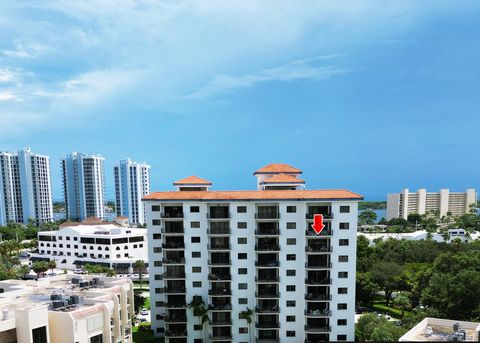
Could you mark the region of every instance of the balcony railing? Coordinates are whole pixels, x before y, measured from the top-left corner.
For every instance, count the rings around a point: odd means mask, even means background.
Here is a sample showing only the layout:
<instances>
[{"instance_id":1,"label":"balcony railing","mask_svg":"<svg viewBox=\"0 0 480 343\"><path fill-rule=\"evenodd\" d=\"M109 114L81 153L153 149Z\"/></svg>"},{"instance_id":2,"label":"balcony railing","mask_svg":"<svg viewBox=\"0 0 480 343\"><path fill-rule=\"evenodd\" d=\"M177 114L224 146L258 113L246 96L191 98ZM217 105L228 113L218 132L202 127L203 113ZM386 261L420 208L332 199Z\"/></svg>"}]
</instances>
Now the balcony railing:
<instances>
[{"instance_id":1,"label":"balcony railing","mask_svg":"<svg viewBox=\"0 0 480 343\"><path fill-rule=\"evenodd\" d=\"M306 215L306 219L312 219L314 218L314 214L322 214L324 219L330 220L328 219L333 219L333 213L307 213Z\"/></svg>"},{"instance_id":2,"label":"balcony railing","mask_svg":"<svg viewBox=\"0 0 480 343\"><path fill-rule=\"evenodd\" d=\"M268 307L264 306L260 307L257 306L255 310L258 313L280 313L280 309L278 305L273 306Z\"/></svg>"},{"instance_id":3,"label":"balcony railing","mask_svg":"<svg viewBox=\"0 0 480 343\"><path fill-rule=\"evenodd\" d=\"M231 294L231 290L226 288L213 288L209 290L209 295L216 296L230 296Z\"/></svg>"},{"instance_id":4,"label":"balcony railing","mask_svg":"<svg viewBox=\"0 0 480 343\"><path fill-rule=\"evenodd\" d=\"M258 282L278 282L280 281L280 277L278 275L276 276L261 276L255 277L255 281Z\"/></svg>"},{"instance_id":5,"label":"balcony railing","mask_svg":"<svg viewBox=\"0 0 480 343\"><path fill-rule=\"evenodd\" d=\"M183 258L174 259L168 258L163 258L162 262L164 263L162 264L185 264L185 259Z\"/></svg>"},{"instance_id":6,"label":"balcony railing","mask_svg":"<svg viewBox=\"0 0 480 343\"><path fill-rule=\"evenodd\" d=\"M258 229L256 230L255 231L255 235L267 236L272 235L272 236L276 236L280 235L280 229Z\"/></svg>"},{"instance_id":7,"label":"balcony railing","mask_svg":"<svg viewBox=\"0 0 480 343\"><path fill-rule=\"evenodd\" d=\"M182 323L187 322L187 320L186 316L165 316L165 317L164 321L170 323Z\"/></svg>"},{"instance_id":8,"label":"balcony railing","mask_svg":"<svg viewBox=\"0 0 480 343\"><path fill-rule=\"evenodd\" d=\"M180 331L176 331L166 330L165 332L165 336L168 337L187 337L187 330Z\"/></svg>"},{"instance_id":9,"label":"balcony railing","mask_svg":"<svg viewBox=\"0 0 480 343\"><path fill-rule=\"evenodd\" d=\"M309 294L305 295L305 300L310 301L330 301L332 298L332 296L328 294Z\"/></svg>"},{"instance_id":10,"label":"balcony railing","mask_svg":"<svg viewBox=\"0 0 480 343\"><path fill-rule=\"evenodd\" d=\"M256 322L255 327L258 328L268 329L271 328L273 329L278 328L280 327L279 322Z\"/></svg>"},{"instance_id":11,"label":"balcony railing","mask_svg":"<svg viewBox=\"0 0 480 343\"><path fill-rule=\"evenodd\" d=\"M332 311L331 311L327 309L321 309L323 310L317 309L319 310L311 310L309 311L305 310L304 312L305 316L314 317L328 317L332 315Z\"/></svg>"},{"instance_id":12,"label":"balcony railing","mask_svg":"<svg viewBox=\"0 0 480 343\"><path fill-rule=\"evenodd\" d=\"M313 228L310 228L306 230L306 235L308 236L319 237L326 236L330 236L334 233L333 232L331 228L325 228L317 235Z\"/></svg>"},{"instance_id":13,"label":"balcony railing","mask_svg":"<svg viewBox=\"0 0 480 343\"><path fill-rule=\"evenodd\" d=\"M231 245L229 244L208 244L207 249L210 250L229 250L231 249Z\"/></svg>"},{"instance_id":14,"label":"balcony railing","mask_svg":"<svg viewBox=\"0 0 480 343\"><path fill-rule=\"evenodd\" d=\"M305 252L310 253L319 253L332 252L332 247L330 246L306 246L305 248ZM317 242L316 240L315 242Z\"/></svg>"},{"instance_id":15,"label":"balcony railing","mask_svg":"<svg viewBox=\"0 0 480 343\"><path fill-rule=\"evenodd\" d=\"M330 285L332 281L330 278L318 279L307 279L309 278L305 279L305 283L311 285Z\"/></svg>"},{"instance_id":16,"label":"balcony railing","mask_svg":"<svg viewBox=\"0 0 480 343\"><path fill-rule=\"evenodd\" d=\"M161 229L161 233L164 234L183 234L184 232L184 228L168 228L162 227Z\"/></svg>"},{"instance_id":17,"label":"balcony railing","mask_svg":"<svg viewBox=\"0 0 480 343\"><path fill-rule=\"evenodd\" d=\"M256 261L255 264L258 267L279 267L279 261Z\"/></svg>"},{"instance_id":18,"label":"balcony railing","mask_svg":"<svg viewBox=\"0 0 480 343\"><path fill-rule=\"evenodd\" d=\"M306 262L305 264L305 268L312 269L328 269L332 268L332 263L330 262L319 264L314 264L311 262Z\"/></svg>"},{"instance_id":19,"label":"balcony railing","mask_svg":"<svg viewBox=\"0 0 480 343\"><path fill-rule=\"evenodd\" d=\"M228 326L232 325L232 321L231 320L227 320L223 319L222 320L216 319L212 319L209 323L210 326Z\"/></svg>"},{"instance_id":20,"label":"balcony railing","mask_svg":"<svg viewBox=\"0 0 480 343\"><path fill-rule=\"evenodd\" d=\"M226 310L231 310L232 308L231 304L229 303L225 304L209 304L208 309L211 310L221 310L219 311Z\"/></svg>"},{"instance_id":21,"label":"balcony railing","mask_svg":"<svg viewBox=\"0 0 480 343\"><path fill-rule=\"evenodd\" d=\"M167 219L172 218L182 218L184 217L183 212L165 212L161 213L161 218Z\"/></svg>"},{"instance_id":22,"label":"balcony railing","mask_svg":"<svg viewBox=\"0 0 480 343\"><path fill-rule=\"evenodd\" d=\"M184 302L166 302L165 304L165 308L186 308L186 303Z\"/></svg>"},{"instance_id":23,"label":"balcony railing","mask_svg":"<svg viewBox=\"0 0 480 343\"><path fill-rule=\"evenodd\" d=\"M263 292L256 292L255 295L258 298L279 298L280 296L280 292L278 291L270 291L266 292L267 291Z\"/></svg>"},{"instance_id":24,"label":"balcony railing","mask_svg":"<svg viewBox=\"0 0 480 343\"><path fill-rule=\"evenodd\" d=\"M259 213L255 213L255 218L258 219L279 219L280 217L280 213L278 212L257 212Z\"/></svg>"},{"instance_id":25,"label":"balcony railing","mask_svg":"<svg viewBox=\"0 0 480 343\"><path fill-rule=\"evenodd\" d=\"M230 228L210 228L207 230L207 234L212 235L229 235L230 233Z\"/></svg>"},{"instance_id":26,"label":"balcony railing","mask_svg":"<svg viewBox=\"0 0 480 343\"><path fill-rule=\"evenodd\" d=\"M226 213L207 213L207 219L229 219L230 217L230 213L228 212L224 212Z\"/></svg>"},{"instance_id":27,"label":"balcony railing","mask_svg":"<svg viewBox=\"0 0 480 343\"><path fill-rule=\"evenodd\" d=\"M185 279L185 273L164 273L163 276L164 279Z\"/></svg>"},{"instance_id":28,"label":"balcony railing","mask_svg":"<svg viewBox=\"0 0 480 343\"><path fill-rule=\"evenodd\" d=\"M329 332L331 331L331 327L329 326L314 325L314 326L305 325L305 331L312 332Z\"/></svg>"},{"instance_id":29,"label":"balcony railing","mask_svg":"<svg viewBox=\"0 0 480 343\"><path fill-rule=\"evenodd\" d=\"M183 287L164 287L164 292L166 293L175 294L179 294L186 293L186 289Z\"/></svg>"},{"instance_id":30,"label":"balcony railing","mask_svg":"<svg viewBox=\"0 0 480 343\"><path fill-rule=\"evenodd\" d=\"M231 332L230 334L226 333L227 334L210 335L209 338L210 341L218 341L231 340L232 338Z\"/></svg>"},{"instance_id":31,"label":"balcony railing","mask_svg":"<svg viewBox=\"0 0 480 343\"><path fill-rule=\"evenodd\" d=\"M162 243L162 248L165 249L184 249L185 247L185 246L184 242L167 242L163 244Z\"/></svg>"},{"instance_id":32,"label":"balcony railing","mask_svg":"<svg viewBox=\"0 0 480 343\"><path fill-rule=\"evenodd\" d=\"M208 279L211 281L226 281L231 280L231 275L229 274L217 274L211 273L210 275L209 273Z\"/></svg>"},{"instance_id":33,"label":"balcony railing","mask_svg":"<svg viewBox=\"0 0 480 343\"><path fill-rule=\"evenodd\" d=\"M277 244L271 244L273 245L267 244L258 244L260 245L255 245L255 250L258 251L278 251L280 250L280 246Z\"/></svg>"},{"instance_id":34,"label":"balcony railing","mask_svg":"<svg viewBox=\"0 0 480 343\"><path fill-rule=\"evenodd\" d=\"M211 265L231 265L231 261L230 259L228 260L208 260L208 264Z\"/></svg>"}]
</instances>

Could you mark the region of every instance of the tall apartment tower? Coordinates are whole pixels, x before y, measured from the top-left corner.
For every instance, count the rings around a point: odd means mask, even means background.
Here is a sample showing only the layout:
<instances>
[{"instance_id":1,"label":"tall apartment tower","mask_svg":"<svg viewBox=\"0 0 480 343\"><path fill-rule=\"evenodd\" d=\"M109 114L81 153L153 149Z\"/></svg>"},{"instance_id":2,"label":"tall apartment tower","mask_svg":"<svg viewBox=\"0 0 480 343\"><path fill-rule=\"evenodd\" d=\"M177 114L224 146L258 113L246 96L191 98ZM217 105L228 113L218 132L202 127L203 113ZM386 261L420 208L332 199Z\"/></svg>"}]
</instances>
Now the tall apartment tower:
<instances>
[{"instance_id":1,"label":"tall apartment tower","mask_svg":"<svg viewBox=\"0 0 480 343\"><path fill-rule=\"evenodd\" d=\"M145 197L148 233L152 328L157 336L165 336L165 343L234 342L280 342L284 343L354 340L356 234L358 203L364 197L347 190L305 190L305 182L298 177L303 171L285 164L271 164L256 171L258 190L244 191L213 191L209 181L193 176L175 182L176 191L154 192ZM187 305L193 301L204 301L209 319L203 331L198 319ZM312 228L314 214L323 214L325 227L318 236ZM248 309L253 310L251 326L239 314Z\"/></svg>"},{"instance_id":2,"label":"tall apartment tower","mask_svg":"<svg viewBox=\"0 0 480 343\"><path fill-rule=\"evenodd\" d=\"M50 161L48 156L41 155L32 153L28 147L24 149L16 152L0 152L0 225L5 225L8 223L28 223L30 219L34 220L36 224L53 221L53 213L50 169Z\"/></svg>"},{"instance_id":3,"label":"tall apartment tower","mask_svg":"<svg viewBox=\"0 0 480 343\"><path fill-rule=\"evenodd\" d=\"M141 200L145 196L150 192L150 166L145 163L138 163L127 159L120 161L119 165L114 167L115 186L116 196L116 210L117 216L125 216L129 218L129 222L133 224L145 224L145 207Z\"/></svg>"},{"instance_id":4,"label":"tall apartment tower","mask_svg":"<svg viewBox=\"0 0 480 343\"><path fill-rule=\"evenodd\" d=\"M90 155L74 152L61 161L63 177L64 196L67 218L73 220L83 220L88 217L96 217L101 219L105 219L105 212L104 208L105 202L104 158L98 155Z\"/></svg>"},{"instance_id":5,"label":"tall apartment tower","mask_svg":"<svg viewBox=\"0 0 480 343\"><path fill-rule=\"evenodd\" d=\"M475 189L468 189L464 192L451 192L447 189L442 189L438 192L427 192L426 189L420 189L415 192L410 192L409 189L404 189L399 193L392 193L387 195L387 220L395 218L400 218L407 219L409 214L418 214L435 213L440 218L449 214L457 217L470 212L472 205L476 206L477 196Z\"/></svg>"}]
</instances>

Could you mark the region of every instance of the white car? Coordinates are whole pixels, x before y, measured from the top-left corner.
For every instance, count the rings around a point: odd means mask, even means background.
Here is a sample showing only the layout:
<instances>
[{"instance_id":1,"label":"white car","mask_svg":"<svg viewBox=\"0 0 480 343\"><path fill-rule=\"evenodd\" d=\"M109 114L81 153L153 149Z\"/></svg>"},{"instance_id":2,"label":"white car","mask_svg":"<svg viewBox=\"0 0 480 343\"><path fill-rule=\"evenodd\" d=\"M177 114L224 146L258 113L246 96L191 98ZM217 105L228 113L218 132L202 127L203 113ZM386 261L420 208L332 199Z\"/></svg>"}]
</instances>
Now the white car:
<instances>
[{"instance_id":1,"label":"white car","mask_svg":"<svg viewBox=\"0 0 480 343\"><path fill-rule=\"evenodd\" d=\"M144 308L144 310L143 308L140 312L140 314L146 316L144 315L148 315L148 310Z\"/></svg>"}]
</instances>

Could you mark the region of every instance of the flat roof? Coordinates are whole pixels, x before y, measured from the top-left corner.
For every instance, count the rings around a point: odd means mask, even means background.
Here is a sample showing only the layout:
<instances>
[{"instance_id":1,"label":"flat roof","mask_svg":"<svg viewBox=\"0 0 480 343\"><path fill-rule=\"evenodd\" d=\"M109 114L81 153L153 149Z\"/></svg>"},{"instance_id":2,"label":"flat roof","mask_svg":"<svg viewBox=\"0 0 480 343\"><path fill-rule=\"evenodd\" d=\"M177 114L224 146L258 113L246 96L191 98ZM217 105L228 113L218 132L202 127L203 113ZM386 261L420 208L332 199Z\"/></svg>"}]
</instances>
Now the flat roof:
<instances>
[{"instance_id":1,"label":"flat roof","mask_svg":"<svg viewBox=\"0 0 480 343\"><path fill-rule=\"evenodd\" d=\"M264 190L242 191L178 191L156 192L150 193L142 199L148 201L163 200L168 201L175 200L179 201L208 200L222 200L226 201L237 200L251 201L264 200L319 200L323 201L328 200L363 200L363 196L345 189L340 189L336 190Z\"/></svg>"}]
</instances>

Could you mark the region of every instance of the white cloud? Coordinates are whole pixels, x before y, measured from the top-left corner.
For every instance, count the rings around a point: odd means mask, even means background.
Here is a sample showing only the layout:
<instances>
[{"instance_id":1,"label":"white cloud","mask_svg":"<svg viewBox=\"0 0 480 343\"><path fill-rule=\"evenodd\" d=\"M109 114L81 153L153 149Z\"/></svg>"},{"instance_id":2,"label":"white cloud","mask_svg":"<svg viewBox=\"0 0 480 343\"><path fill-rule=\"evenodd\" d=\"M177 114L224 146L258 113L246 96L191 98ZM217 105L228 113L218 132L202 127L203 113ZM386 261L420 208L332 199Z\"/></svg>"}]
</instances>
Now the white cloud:
<instances>
[{"instance_id":1,"label":"white cloud","mask_svg":"<svg viewBox=\"0 0 480 343\"><path fill-rule=\"evenodd\" d=\"M0 102L14 100L19 100L20 98L18 94L16 94L11 90L3 90L5 91L0 91Z\"/></svg>"}]
</instances>

